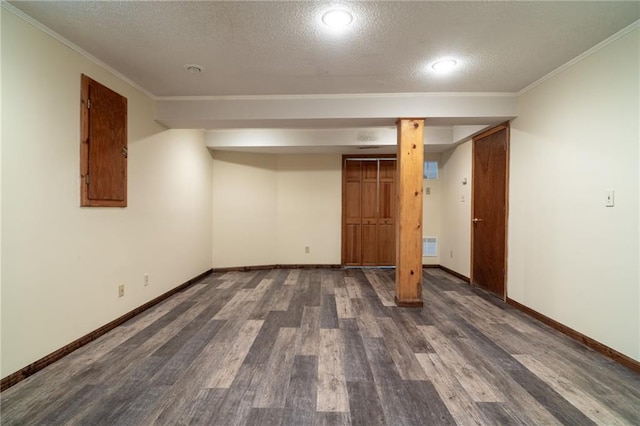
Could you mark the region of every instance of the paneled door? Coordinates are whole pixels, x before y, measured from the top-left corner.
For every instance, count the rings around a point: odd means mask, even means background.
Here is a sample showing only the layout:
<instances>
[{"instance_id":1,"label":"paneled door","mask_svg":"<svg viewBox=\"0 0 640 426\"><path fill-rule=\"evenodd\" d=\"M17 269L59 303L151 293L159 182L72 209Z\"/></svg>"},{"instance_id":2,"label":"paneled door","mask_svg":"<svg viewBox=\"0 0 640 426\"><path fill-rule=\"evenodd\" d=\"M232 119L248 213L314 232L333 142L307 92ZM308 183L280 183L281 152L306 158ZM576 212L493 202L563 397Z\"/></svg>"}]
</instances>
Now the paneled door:
<instances>
[{"instance_id":1,"label":"paneled door","mask_svg":"<svg viewBox=\"0 0 640 426\"><path fill-rule=\"evenodd\" d=\"M395 228L394 224L395 208L395 173L396 163L395 159L364 158L344 158L343 171L343 232L342 261L345 266L393 266L395 262Z\"/></svg>"},{"instance_id":2,"label":"paneled door","mask_svg":"<svg viewBox=\"0 0 640 426\"><path fill-rule=\"evenodd\" d=\"M473 139L473 199L472 240L472 269L471 280L473 284L485 289L504 299L506 295L505 287L506 275L506 249L508 169L509 137L509 125L501 125L480 135Z\"/></svg>"},{"instance_id":3,"label":"paneled door","mask_svg":"<svg viewBox=\"0 0 640 426\"><path fill-rule=\"evenodd\" d=\"M396 184L395 180L396 168L396 160L381 160L379 162L379 170L378 177L379 181L378 202L378 245L377 261L379 266L391 266L395 265L395 220Z\"/></svg>"}]
</instances>

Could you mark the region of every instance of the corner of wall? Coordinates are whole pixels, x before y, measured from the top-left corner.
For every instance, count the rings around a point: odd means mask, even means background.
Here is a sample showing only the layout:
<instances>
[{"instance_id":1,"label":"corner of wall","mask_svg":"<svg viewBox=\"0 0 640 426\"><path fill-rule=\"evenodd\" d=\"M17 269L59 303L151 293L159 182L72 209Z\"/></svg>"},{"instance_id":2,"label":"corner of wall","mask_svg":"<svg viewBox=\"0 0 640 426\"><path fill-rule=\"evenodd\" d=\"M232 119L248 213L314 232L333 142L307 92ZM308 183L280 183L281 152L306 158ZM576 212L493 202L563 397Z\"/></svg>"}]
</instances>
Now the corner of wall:
<instances>
[{"instance_id":1,"label":"corner of wall","mask_svg":"<svg viewBox=\"0 0 640 426\"><path fill-rule=\"evenodd\" d=\"M510 298L548 317L635 359L640 361L640 178L640 95L640 29L637 28L545 80L518 98L518 117L511 124L511 138L508 289ZM605 207L605 191L615 189L615 207Z\"/></svg>"},{"instance_id":2,"label":"corner of wall","mask_svg":"<svg viewBox=\"0 0 640 426\"><path fill-rule=\"evenodd\" d=\"M153 120L153 101L137 89L13 14L2 10L2 104L2 194L1 272L2 298L2 377L7 376L210 268L210 181L211 165L201 131L164 129ZM79 208L80 77L83 72L128 98L128 179L129 205L125 208ZM125 284L125 295L118 298L118 287ZM144 274L149 274L149 285L144 285Z\"/></svg>"},{"instance_id":3,"label":"corner of wall","mask_svg":"<svg viewBox=\"0 0 640 426\"><path fill-rule=\"evenodd\" d=\"M312 155L278 155L278 174L277 255L279 264L339 264L341 260L341 237L342 181L341 154L316 154ZM309 252L305 250L308 246Z\"/></svg>"},{"instance_id":4,"label":"corner of wall","mask_svg":"<svg viewBox=\"0 0 640 426\"><path fill-rule=\"evenodd\" d=\"M441 227L442 237L440 259L440 264L458 273L470 277L471 217L471 140L446 151L442 155L442 223ZM461 183L466 178L467 184Z\"/></svg>"}]
</instances>

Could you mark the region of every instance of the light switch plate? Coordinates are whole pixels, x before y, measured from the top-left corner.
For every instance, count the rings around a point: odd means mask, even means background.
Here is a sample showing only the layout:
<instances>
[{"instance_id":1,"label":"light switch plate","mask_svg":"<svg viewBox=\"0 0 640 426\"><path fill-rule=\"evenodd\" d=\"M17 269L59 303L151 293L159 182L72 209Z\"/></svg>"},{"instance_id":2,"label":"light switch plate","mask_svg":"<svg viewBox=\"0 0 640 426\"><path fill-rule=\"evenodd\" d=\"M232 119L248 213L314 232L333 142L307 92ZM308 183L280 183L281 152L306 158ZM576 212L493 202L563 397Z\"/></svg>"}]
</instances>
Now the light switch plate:
<instances>
[{"instance_id":1,"label":"light switch plate","mask_svg":"<svg viewBox=\"0 0 640 426\"><path fill-rule=\"evenodd\" d=\"M613 207L614 205L614 190L606 190L606 202L605 206L608 207Z\"/></svg>"}]
</instances>

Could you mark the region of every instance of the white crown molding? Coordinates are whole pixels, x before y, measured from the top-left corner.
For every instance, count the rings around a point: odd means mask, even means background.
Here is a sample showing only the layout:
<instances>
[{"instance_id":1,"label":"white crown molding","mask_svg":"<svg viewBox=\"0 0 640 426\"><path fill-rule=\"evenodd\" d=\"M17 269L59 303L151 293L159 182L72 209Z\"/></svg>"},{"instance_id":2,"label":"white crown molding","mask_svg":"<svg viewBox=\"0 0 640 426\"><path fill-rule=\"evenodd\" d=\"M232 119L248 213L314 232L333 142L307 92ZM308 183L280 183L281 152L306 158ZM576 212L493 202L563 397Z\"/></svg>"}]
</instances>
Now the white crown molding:
<instances>
[{"instance_id":1,"label":"white crown molding","mask_svg":"<svg viewBox=\"0 0 640 426\"><path fill-rule=\"evenodd\" d=\"M108 71L123 81L152 99L156 99L155 95L154 95L113 68L92 55L83 49L54 31L10 4L4 0L0 0L0 6L4 9L41 31L48 35L56 40L92 62Z\"/></svg>"},{"instance_id":2,"label":"white crown molding","mask_svg":"<svg viewBox=\"0 0 640 426\"><path fill-rule=\"evenodd\" d=\"M405 92L403 93L364 93L342 94L316 94L294 95L248 95L226 96L160 96L153 98L158 101L218 101L225 100L229 101L236 100L240 101L261 100L293 100L326 99L330 100L335 99L374 99L397 98L423 98L446 97L516 97L519 95L514 92Z\"/></svg>"},{"instance_id":3,"label":"white crown molding","mask_svg":"<svg viewBox=\"0 0 640 426\"><path fill-rule=\"evenodd\" d=\"M640 27L640 20L638 20L609 37L581 54L564 64L549 73L517 92L517 96L521 96L546 81L569 68L600 50L604 48L623 37L634 30Z\"/></svg>"}]
</instances>

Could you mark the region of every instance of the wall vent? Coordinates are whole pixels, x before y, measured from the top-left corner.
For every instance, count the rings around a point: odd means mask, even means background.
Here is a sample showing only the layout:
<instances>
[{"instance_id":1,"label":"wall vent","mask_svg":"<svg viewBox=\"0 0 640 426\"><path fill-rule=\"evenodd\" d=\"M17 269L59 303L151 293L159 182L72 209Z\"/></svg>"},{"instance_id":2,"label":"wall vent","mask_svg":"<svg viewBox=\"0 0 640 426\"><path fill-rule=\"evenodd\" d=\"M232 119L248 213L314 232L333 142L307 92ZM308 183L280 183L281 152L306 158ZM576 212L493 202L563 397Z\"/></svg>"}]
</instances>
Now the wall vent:
<instances>
[{"instance_id":1,"label":"wall vent","mask_svg":"<svg viewBox=\"0 0 640 426\"><path fill-rule=\"evenodd\" d=\"M371 142L376 141L378 140L378 136L377 132L373 131L361 131L357 132L357 140L360 142Z\"/></svg>"},{"instance_id":2,"label":"wall vent","mask_svg":"<svg viewBox=\"0 0 640 426\"><path fill-rule=\"evenodd\" d=\"M423 253L423 257L437 257L437 237L423 237L423 247L422 249Z\"/></svg>"}]
</instances>

